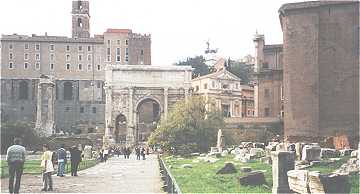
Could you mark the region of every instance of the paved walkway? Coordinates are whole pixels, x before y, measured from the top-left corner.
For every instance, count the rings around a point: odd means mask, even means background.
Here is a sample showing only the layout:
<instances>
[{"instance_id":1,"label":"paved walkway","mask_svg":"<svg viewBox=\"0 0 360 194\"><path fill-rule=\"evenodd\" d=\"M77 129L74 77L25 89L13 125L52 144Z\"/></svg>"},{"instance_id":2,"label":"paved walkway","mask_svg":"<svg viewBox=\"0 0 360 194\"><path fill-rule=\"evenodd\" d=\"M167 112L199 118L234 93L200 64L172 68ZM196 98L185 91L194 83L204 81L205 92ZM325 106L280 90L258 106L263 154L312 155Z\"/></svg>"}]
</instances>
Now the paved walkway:
<instances>
[{"instance_id":1,"label":"paved walkway","mask_svg":"<svg viewBox=\"0 0 360 194\"><path fill-rule=\"evenodd\" d=\"M133 155L128 159L124 159L123 156L110 158L106 163L101 163L91 168L79 172L79 177L73 177L70 176L62 177L53 176L54 186L54 192L57 193L79 192L84 193L163 193L161 189L162 181L161 183L158 161L155 154L148 156L146 160L135 160L135 156ZM21 185L20 193L40 193L42 184L40 175L23 175ZM8 192L7 186L8 184L8 178L1 179L1 193Z\"/></svg>"}]
</instances>

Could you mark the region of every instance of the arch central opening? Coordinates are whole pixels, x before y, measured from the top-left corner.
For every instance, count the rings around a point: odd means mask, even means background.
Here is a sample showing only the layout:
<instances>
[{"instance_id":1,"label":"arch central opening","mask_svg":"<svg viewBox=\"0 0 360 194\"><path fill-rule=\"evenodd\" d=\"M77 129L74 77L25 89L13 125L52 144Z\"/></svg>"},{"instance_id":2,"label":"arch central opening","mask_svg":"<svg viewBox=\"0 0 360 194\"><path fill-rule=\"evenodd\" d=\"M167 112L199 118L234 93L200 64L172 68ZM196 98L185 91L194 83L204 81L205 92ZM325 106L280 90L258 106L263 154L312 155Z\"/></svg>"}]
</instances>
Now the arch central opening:
<instances>
[{"instance_id":1,"label":"arch central opening","mask_svg":"<svg viewBox=\"0 0 360 194\"><path fill-rule=\"evenodd\" d=\"M160 105L156 100L149 98L142 100L139 104L137 108L137 119L136 128L137 126L136 134L136 138L138 142L146 142L151 133L156 127L158 122L160 119L160 115L161 111L160 109Z\"/></svg>"},{"instance_id":2,"label":"arch central opening","mask_svg":"<svg viewBox=\"0 0 360 194\"><path fill-rule=\"evenodd\" d=\"M124 143L126 142L127 126L127 122L126 118L123 114L119 114L116 118L115 122L115 129L114 134L115 142L118 143Z\"/></svg>"}]
</instances>

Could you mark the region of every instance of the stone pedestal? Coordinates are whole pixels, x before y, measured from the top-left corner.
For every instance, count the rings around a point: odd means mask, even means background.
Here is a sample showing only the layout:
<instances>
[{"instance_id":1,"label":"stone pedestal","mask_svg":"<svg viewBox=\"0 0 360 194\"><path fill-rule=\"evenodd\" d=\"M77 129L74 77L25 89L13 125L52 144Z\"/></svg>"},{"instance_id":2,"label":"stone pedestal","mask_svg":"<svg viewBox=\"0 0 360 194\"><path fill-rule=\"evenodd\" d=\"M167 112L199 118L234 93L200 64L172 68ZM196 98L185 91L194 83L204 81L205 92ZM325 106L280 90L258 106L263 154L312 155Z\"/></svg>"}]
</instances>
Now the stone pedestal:
<instances>
[{"instance_id":1,"label":"stone pedestal","mask_svg":"<svg viewBox=\"0 0 360 194\"><path fill-rule=\"evenodd\" d=\"M295 165L295 154L294 152L282 151L271 152L272 158L272 164L273 184L272 193L291 193L291 191L289 187L288 180L287 172L294 169Z\"/></svg>"}]
</instances>

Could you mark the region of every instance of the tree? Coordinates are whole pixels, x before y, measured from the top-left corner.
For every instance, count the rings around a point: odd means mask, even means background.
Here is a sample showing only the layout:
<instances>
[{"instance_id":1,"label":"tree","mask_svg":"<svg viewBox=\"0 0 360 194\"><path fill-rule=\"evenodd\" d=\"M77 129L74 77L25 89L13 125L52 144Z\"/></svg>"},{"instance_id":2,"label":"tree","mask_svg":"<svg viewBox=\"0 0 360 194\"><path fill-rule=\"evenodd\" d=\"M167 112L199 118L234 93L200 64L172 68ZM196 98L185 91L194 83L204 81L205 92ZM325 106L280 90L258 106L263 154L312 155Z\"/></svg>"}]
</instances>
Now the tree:
<instances>
[{"instance_id":1,"label":"tree","mask_svg":"<svg viewBox=\"0 0 360 194\"><path fill-rule=\"evenodd\" d=\"M149 145L160 145L162 149L168 152L175 150L175 154L186 154L194 152L204 152L208 151L210 147L216 145L216 138L218 129L223 127L224 123L223 118L220 111L216 110L208 111L205 107L211 105L210 102L206 102L202 97L196 96L192 96L187 101L183 100L175 104L174 108L170 111L167 119L162 118L158 126L150 136L148 141Z\"/></svg>"},{"instance_id":2,"label":"tree","mask_svg":"<svg viewBox=\"0 0 360 194\"><path fill-rule=\"evenodd\" d=\"M232 61L229 60L227 70L239 77L246 85L247 82L248 84L251 79L250 74L253 73L253 67L250 65L249 64Z\"/></svg>"},{"instance_id":3,"label":"tree","mask_svg":"<svg viewBox=\"0 0 360 194\"><path fill-rule=\"evenodd\" d=\"M208 66L206 65L205 60L203 56L196 56L193 58L187 58L187 60L185 61L180 61L174 65L185 66L190 66L194 69L192 73L192 78L199 77L197 76L202 76L210 73L210 70Z\"/></svg>"}]
</instances>

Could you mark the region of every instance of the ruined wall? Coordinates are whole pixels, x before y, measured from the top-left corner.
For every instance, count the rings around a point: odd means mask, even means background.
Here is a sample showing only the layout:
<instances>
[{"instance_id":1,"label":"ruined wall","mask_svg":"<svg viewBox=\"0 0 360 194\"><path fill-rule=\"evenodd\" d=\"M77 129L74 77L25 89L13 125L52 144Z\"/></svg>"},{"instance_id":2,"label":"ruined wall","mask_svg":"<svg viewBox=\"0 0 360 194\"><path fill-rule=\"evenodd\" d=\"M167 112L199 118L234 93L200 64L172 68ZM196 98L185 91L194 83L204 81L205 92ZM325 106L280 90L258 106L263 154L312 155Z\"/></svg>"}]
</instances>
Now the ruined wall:
<instances>
[{"instance_id":1,"label":"ruined wall","mask_svg":"<svg viewBox=\"0 0 360 194\"><path fill-rule=\"evenodd\" d=\"M285 126L285 136L291 141L295 141L320 136L331 136L337 133L349 132L356 135L359 128L358 116L359 98L359 80L359 63L358 59L359 55L359 33L358 29L359 21L359 12L358 3L340 2L302 2L304 3L286 4L280 10L280 19L282 24L284 43L284 70L285 116L284 120Z\"/></svg>"}]
</instances>

